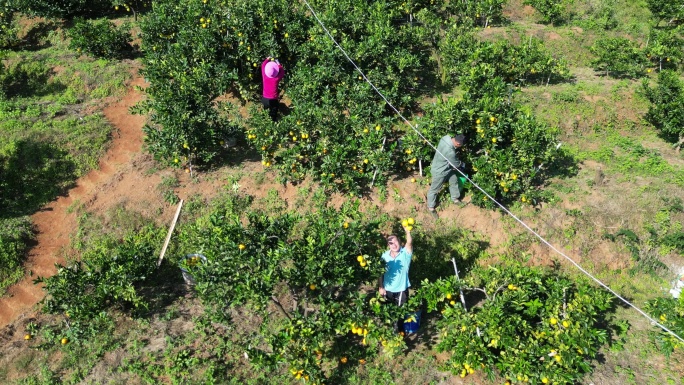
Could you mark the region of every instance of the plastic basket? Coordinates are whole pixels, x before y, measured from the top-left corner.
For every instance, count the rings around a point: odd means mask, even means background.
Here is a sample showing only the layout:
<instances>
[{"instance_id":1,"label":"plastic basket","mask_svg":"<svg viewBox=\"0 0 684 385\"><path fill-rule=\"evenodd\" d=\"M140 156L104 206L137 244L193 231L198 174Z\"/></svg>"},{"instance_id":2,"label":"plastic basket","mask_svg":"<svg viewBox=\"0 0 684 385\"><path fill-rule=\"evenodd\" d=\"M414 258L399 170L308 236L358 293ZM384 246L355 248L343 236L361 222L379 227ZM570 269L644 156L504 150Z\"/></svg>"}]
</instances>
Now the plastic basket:
<instances>
[{"instance_id":1,"label":"plastic basket","mask_svg":"<svg viewBox=\"0 0 684 385\"><path fill-rule=\"evenodd\" d=\"M419 310L413 313L410 313L405 317L403 326L405 334L411 334L416 333L419 327L421 318L421 311Z\"/></svg>"},{"instance_id":2,"label":"plastic basket","mask_svg":"<svg viewBox=\"0 0 684 385\"><path fill-rule=\"evenodd\" d=\"M195 253L193 254L189 254L183 257L179 263L179 267L182 273L183 278L187 285L195 285L195 281L193 276L187 268L188 264L186 261L192 261L195 257L200 258L195 260L197 264L201 264L207 261L206 257L201 254Z\"/></svg>"}]
</instances>

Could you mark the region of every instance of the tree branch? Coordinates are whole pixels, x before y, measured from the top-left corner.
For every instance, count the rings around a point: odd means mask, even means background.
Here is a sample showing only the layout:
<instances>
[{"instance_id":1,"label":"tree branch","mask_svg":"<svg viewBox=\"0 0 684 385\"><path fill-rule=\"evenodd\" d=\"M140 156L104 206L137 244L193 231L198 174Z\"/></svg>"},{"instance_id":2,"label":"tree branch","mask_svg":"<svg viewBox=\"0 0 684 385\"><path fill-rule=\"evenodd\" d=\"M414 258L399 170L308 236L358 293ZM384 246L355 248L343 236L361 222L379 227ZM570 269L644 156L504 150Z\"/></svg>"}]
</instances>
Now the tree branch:
<instances>
[{"instance_id":1,"label":"tree branch","mask_svg":"<svg viewBox=\"0 0 684 385\"><path fill-rule=\"evenodd\" d=\"M290 316L287 312L282 305L275 296L271 296L271 299L279 309L290 321L292 320Z\"/></svg>"}]
</instances>

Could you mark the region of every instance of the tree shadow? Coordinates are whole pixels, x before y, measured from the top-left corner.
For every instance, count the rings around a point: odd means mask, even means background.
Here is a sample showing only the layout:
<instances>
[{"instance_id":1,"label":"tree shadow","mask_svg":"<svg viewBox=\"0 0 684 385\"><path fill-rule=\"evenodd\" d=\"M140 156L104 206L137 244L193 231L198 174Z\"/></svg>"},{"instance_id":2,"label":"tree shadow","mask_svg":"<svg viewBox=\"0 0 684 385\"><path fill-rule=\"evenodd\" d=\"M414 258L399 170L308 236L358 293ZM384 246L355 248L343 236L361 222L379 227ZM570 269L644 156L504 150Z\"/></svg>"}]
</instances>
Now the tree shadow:
<instances>
[{"instance_id":1,"label":"tree shadow","mask_svg":"<svg viewBox=\"0 0 684 385\"><path fill-rule=\"evenodd\" d=\"M50 33L59 29L60 25L53 21L47 20L49 21L41 21L33 25L22 40L20 44L15 48L27 51L36 51L50 47L51 45L47 39Z\"/></svg>"},{"instance_id":2,"label":"tree shadow","mask_svg":"<svg viewBox=\"0 0 684 385\"><path fill-rule=\"evenodd\" d=\"M224 148L212 161L212 162L206 165L207 169L215 170L227 166L241 165L245 162L250 162L260 161L262 158L258 151L247 143L242 137L232 137L235 141L234 145L228 147L224 146ZM240 133L236 133L236 136L243 135Z\"/></svg>"},{"instance_id":3,"label":"tree shadow","mask_svg":"<svg viewBox=\"0 0 684 385\"><path fill-rule=\"evenodd\" d=\"M61 194L72 184L76 177L76 164L69 159L69 154L52 143L43 143L25 139L10 144L3 149L6 155L0 154L0 207L4 207L0 212L0 218L7 218L32 214L45 204L51 201Z\"/></svg>"},{"instance_id":4,"label":"tree shadow","mask_svg":"<svg viewBox=\"0 0 684 385\"><path fill-rule=\"evenodd\" d=\"M557 155L550 164L544 165L540 168L539 172L535 177L534 183L538 185L544 184L543 182L555 177L568 178L577 176L579 171L579 163L575 157L566 150L562 148L560 148Z\"/></svg>"},{"instance_id":5,"label":"tree shadow","mask_svg":"<svg viewBox=\"0 0 684 385\"><path fill-rule=\"evenodd\" d=\"M50 82L50 79L54 73L52 69L48 67L41 61L21 61L8 67L2 79L0 79L7 98L20 97L37 97L44 96L63 91L67 87L59 82Z\"/></svg>"},{"instance_id":6,"label":"tree shadow","mask_svg":"<svg viewBox=\"0 0 684 385\"><path fill-rule=\"evenodd\" d=\"M473 239L472 232L462 229L453 230L427 239L418 238L414 243L414 253L417 257L416 262L412 264L412 268L410 272L410 281L414 283L414 287L419 286L420 282L427 279L431 282L441 279L450 277L456 274L454 261L458 270L458 275L462 280L473 269L481 253L489 247L489 242ZM435 322L436 318L442 316L437 312L428 312L423 303L416 311L421 310L420 326L416 334L406 340L408 348L413 349L421 345L425 346L431 350L438 341L439 331ZM468 310L482 300L477 293L468 293L465 297Z\"/></svg>"},{"instance_id":7,"label":"tree shadow","mask_svg":"<svg viewBox=\"0 0 684 385\"><path fill-rule=\"evenodd\" d=\"M145 287L141 289L141 294L149 305L148 309L144 316L148 318L165 313L168 307L174 304L177 299L184 296L189 295L193 292L193 288L184 282L180 268L176 265L171 263L165 259L153 275L150 280L145 282Z\"/></svg>"},{"instance_id":8,"label":"tree shadow","mask_svg":"<svg viewBox=\"0 0 684 385\"><path fill-rule=\"evenodd\" d=\"M427 239L422 237L414 240L414 254L417 260L412 264L409 276L410 281L416 284L426 279L432 282L442 278L453 276L455 272L453 258L456 264L460 278L465 277L475 264L479 255L489 246L489 242L473 239L472 232L462 229L455 229L450 232Z\"/></svg>"}]
</instances>

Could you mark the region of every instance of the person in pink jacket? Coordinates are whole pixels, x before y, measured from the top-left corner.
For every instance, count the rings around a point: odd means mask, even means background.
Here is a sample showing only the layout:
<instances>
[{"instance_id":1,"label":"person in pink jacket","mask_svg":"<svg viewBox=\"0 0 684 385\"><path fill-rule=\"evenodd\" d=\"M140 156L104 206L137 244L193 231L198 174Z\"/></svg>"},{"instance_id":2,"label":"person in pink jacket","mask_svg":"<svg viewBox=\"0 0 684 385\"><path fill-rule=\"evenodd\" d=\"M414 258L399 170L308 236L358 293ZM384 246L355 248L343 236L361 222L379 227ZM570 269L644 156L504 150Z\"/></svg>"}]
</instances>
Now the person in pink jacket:
<instances>
[{"instance_id":1,"label":"person in pink jacket","mask_svg":"<svg viewBox=\"0 0 684 385\"><path fill-rule=\"evenodd\" d=\"M263 85L262 102L264 108L268 109L270 117L274 121L276 122L279 105L279 98L278 83L284 76L284 69L278 61L268 56L262 63L261 68Z\"/></svg>"}]
</instances>

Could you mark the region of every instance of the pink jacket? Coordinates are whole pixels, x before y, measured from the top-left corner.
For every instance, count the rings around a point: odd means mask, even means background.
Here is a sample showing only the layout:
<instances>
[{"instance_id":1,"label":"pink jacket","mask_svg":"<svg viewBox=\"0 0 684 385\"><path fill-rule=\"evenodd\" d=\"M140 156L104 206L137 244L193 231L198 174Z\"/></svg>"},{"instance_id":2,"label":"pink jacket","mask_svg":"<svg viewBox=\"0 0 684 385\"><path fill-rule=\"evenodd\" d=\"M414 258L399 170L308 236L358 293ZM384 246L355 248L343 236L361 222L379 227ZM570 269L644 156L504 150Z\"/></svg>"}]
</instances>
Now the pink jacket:
<instances>
[{"instance_id":1,"label":"pink jacket","mask_svg":"<svg viewBox=\"0 0 684 385\"><path fill-rule=\"evenodd\" d=\"M266 76L265 71L265 65L271 60L267 58L263 61L261 66L261 70L263 85L263 97L269 99L278 99L279 94L278 91L278 84L280 80L284 77L284 68L279 63L279 70L278 75L274 78L270 78Z\"/></svg>"}]
</instances>

